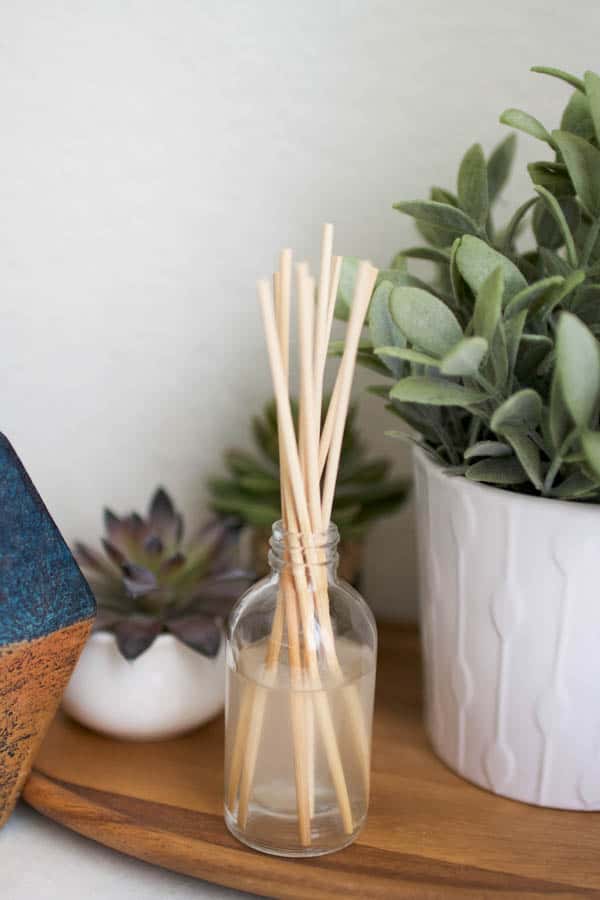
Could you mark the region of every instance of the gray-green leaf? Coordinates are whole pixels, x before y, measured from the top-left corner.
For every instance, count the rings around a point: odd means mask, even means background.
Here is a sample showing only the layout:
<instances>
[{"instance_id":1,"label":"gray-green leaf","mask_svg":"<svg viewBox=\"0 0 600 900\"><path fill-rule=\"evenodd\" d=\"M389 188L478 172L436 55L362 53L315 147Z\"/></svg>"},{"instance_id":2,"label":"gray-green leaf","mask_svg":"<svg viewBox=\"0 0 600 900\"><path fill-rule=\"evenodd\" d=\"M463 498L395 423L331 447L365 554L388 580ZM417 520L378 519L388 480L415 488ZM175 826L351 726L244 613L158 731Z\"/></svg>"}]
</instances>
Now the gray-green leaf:
<instances>
[{"instance_id":1,"label":"gray-green leaf","mask_svg":"<svg viewBox=\"0 0 600 900\"><path fill-rule=\"evenodd\" d=\"M384 346L374 349L375 354L384 360L389 358L401 360L417 364L436 368L440 368L440 360L419 351L406 347L403 348L394 346Z\"/></svg>"},{"instance_id":2,"label":"gray-green leaf","mask_svg":"<svg viewBox=\"0 0 600 900\"><path fill-rule=\"evenodd\" d=\"M560 449L570 428L570 421L564 401L558 373L555 371L551 387L549 417L548 424L553 447L556 452Z\"/></svg>"},{"instance_id":3,"label":"gray-green leaf","mask_svg":"<svg viewBox=\"0 0 600 900\"><path fill-rule=\"evenodd\" d=\"M469 460L476 457L497 457L510 456L512 451L509 445L499 441L489 441L478 442L470 446L464 453L464 459Z\"/></svg>"},{"instance_id":4,"label":"gray-green leaf","mask_svg":"<svg viewBox=\"0 0 600 900\"><path fill-rule=\"evenodd\" d=\"M335 309L335 317L346 322L349 318L352 302L356 277L360 260L355 257L344 257L342 263L340 278L336 300Z\"/></svg>"},{"instance_id":5,"label":"gray-green leaf","mask_svg":"<svg viewBox=\"0 0 600 900\"><path fill-rule=\"evenodd\" d=\"M466 476L469 480L505 486L520 484L528 480L528 476L519 461L514 456L505 458L491 458L481 460L467 468Z\"/></svg>"},{"instance_id":6,"label":"gray-green leaf","mask_svg":"<svg viewBox=\"0 0 600 900\"><path fill-rule=\"evenodd\" d=\"M477 292L473 315L473 330L476 335L485 339L488 345L491 345L501 315L502 299L504 288L504 283L502 267L497 265L485 279Z\"/></svg>"},{"instance_id":7,"label":"gray-green leaf","mask_svg":"<svg viewBox=\"0 0 600 900\"><path fill-rule=\"evenodd\" d=\"M508 427L503 430L503 435L510 443L518 459L526 473L529 479L539 491L542 487L542 483L540 457L539 449L536 445L520 428Z\"/></svg>"},{"instance_id":8,"label":"gray-green leaf","mask_svg":"<svg viewBox=\"0 0 600 900\"><path fill-rule=\"evenodd\" d=\"M589 101L590 112L593 121L596 139L600 143L600 77L595 73L587 70L584 75L585 92Z\"/></svg>"},{"instance_id":9,"label":"gray-green leaf","mask_svg":"<svg viewBox=\"0 0 600 900\"><path fill-rule=\"evenodd\" d=\"M457 236L465 234L479 234L480 230L476 223L460 209L449 204L432 201L413 201L394 204L394 209L413 217L417 222L440 229L448 235L448 245Z\"/></svg>"},{"instance_id":10,"label":"gray-green leaf","mask_svg":"<svg viewBox=\"0 0 600 900\"><path fill-rule=\"evenodd\" d=\"M539 120L526 112L515 108L511 108L504 111L500 117L500 122L528 134L533 137L547 143L552 147L554 146L551 135Z\"/></svg>"},{"instance_id":11,"label":"gray-green leaf","mask_svg":"<svg viewBox=\"0 0 600 900\"><path fill-rule=\"evenodd\" d=\"M563 157L578 196L587 212L594 218L600 216L600 151L582 138L565 131L554 131L553 137Z\"/></svg>"},{"instance_id":12,"label":"gray-green leaf","mask_svg":"<svg viewBox=\"0 0 600 900\"><path fill-rule=\"evenodd\" d=\"M492 203L504 187L508 179L515 153L516 145L516 135L510 133L493 151L490 156L487 163L488 188L490 204Z\"/></svg>"},{"instance_id":13,"label":"gray-green leaf","mask_svg":"<svg viewBox=\"0 0 600 900\"><path fill-rule=\"evenodd\" d=\"M535 428L539 423L541 417L542 403L540 396L536 391L530 388L525 388L515 393L506 400L495 410L490 423L492 430L498 433L503 433L505 428L518 428L528 430Z\"/></svg>"},{"instance_id":14,"label":"gray-green leaf","mask_svg":"<svg viewBox=\"0 0 600 900\"><path fill-rule=\"evenodd\" d=\"M390 306L393 319L406 339L417 348L432 356L442 358L462 337L462 330L455 316L443 302L433 295L419 288L407 287L398 287L392 292Z\"/></svg>"},{"instance_id":15,"label":"gray-green leaf","mask_svg":"<svg viewBox=\"0 0 600 900\"><path fill-rule=\"evenodd\" d=\"M506 308L505 314L507 318L511 318L524 310L528 309L532 303L540 298L544 298L548 296L552 289L563 284L565 280L563 276L554 275L533 283L514 296Z\"/></svg>"},{"instance_id":16,"label":"gray-green leaf","mask_svg":"<svg viewBox=\"0 0 600 900\"><path fill-rule=\"evenodd\" d=\"M390 309L390 300L394 285L389 281L383 281L376 288L372 298L369 310L369 330L373 346L390 345L396 347L405 346L406 340L394 321ZM394 360L387 356L380 356L383 362L396 378L400 377L404 368L402 363Z\"/></svg>"},{"instance_id":17,"label":"gray-green leaf","mask_svg":"<svg viewBox=\"0 0 600 900\"><path fill-rule=\"evenodd\" d=\"M595 476L600 479L600 432L587 430L582 433L581 440L583 451L585 455L587 463Z\"/></svg>"},{"instance_id":18,"label":"gray-green leaf","mask_svg":"<svg viewBox=\"0 0 600 900\"><path fill-rule=\"evenodd\" d=\"M485 225L488 216L489 208L487 169L483 150L480 144L475 144L466 152L459 169L457 185L457 190L459 206L470 218L481 226Z\"/></svg>"},{"instance_id":19,"label":"gray-green leaf","mask_svg":"<svg viewBox=\"0 0 600 900\"><path fill-rule=\"evenodd\" d=\"M482 337L475 336L462 339L442 358L440 368L442 374L454 376L473 376L477 373L484 358L488 351L488 342Z\"/></svg>"},{"instance_id":20,"label":"gray-green leaf","mask_svg":"<svg viewBox=\"0 0 600 900\"><path fill-rule=\"evenodd\" d=\"M573 75L564 71L552 67L538 66L534 66L530 70L535 73L544 74L558 79L564 81L580 91L585 92L585 85L580 79Z\"/></svg>"},{"instance_id":21,"label":"gray-green leaf","mask_svg":"<svg viewBox=\"0 0 600 900\"><path fill-rule=\"evenodd\" d=\"M577 267L578 261L574 239L568 224L564 213L556 197L543 186L537 185L535 189L544 201L550 213L554 219L563 237L565 243L568 261L573 267Z\"/></svg>"},{"instance_id":22,"label":"gray-green leaf","mask_svg":"<svg viewBox=\"0 0 600 900\"><path fill-rule=\"evenodd\" d=\"M449 406L468 407L486 400L488 395L478 390L466 388L452 382L425 376L410 376L396 383L390 392L391 399L407 402L427 404L437 406Z\"/></svg>"},{"instance_id":23,"label":"gray-green leaf","mask_svg":"<svg viewBox=\"0 0 600 900\"><path fill-rule=\"evenodd\" d=\"M598 343L589 329L575 316L564 311L558 320L556 350L557 356L556 365L561 384L564 401L575 423L582 428L588 426L593 412L597 405L600 388L600 359Z\"/></svg>"},{"instance_id":24,"label":"gray-green leaf","mask_svg":"<svg viewBox=\"0 0 600 900\"><path fill-rule=\"evenodd\" d=\"M578 135L587 140L591 139L595 137L595 127L591 115L590 102L587 96L578 90L575 90L566 106L562 116L560 126L561 130L567 131Z\"/></svg>"},{"instance_id":25,"label":"gray-green leaf","mask_svg":"<svg viewBox=\"0 0 600 900\"><path fill-rule=\"evenodd\" d=\"M492 248L484 241L466 234L460 241L455 257L458 270L473 292L476 295L491 272L500 266L502 270L504 282L503 303L505 304L517 293L527 287L527 283L524 277L517 267L509 259Z\"/></svg>"}]
</instances>

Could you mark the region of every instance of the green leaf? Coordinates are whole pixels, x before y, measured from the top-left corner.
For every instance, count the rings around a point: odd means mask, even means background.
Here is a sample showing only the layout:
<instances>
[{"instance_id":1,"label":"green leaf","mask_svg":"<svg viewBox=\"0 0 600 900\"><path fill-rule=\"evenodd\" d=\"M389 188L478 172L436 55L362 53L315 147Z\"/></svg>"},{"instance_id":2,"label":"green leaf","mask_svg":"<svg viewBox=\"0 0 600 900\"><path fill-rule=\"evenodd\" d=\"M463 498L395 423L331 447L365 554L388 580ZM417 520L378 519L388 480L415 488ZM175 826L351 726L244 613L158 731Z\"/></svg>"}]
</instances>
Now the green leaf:
<instances>
[{"instance_id":1,"label":"green leaf","mask_svg":"<svg viewBox=\"0 0 600 900\"><path fill-rule=\"evenodd\" d=\"M438 368L440 367L440 360L419 351L409 348L402 348L391 346L375 348L375 354L383 358L393 358L417 364Z\"/></svg>"},{"instance_id":2,"label":"green leaf","mask_svg":"<svg viewBox=\"0 0 600 900\"><path fill-rule=\"evenodd\" d=\"M600 150L578 136L562 131L554 131L553 137L563 157L578 196L586 211L594 218L600 217Z\"/></svg>"},{"instance_id":3,"label":"green leaf","mask_svg":"<svg viewBox=\"0 0 600 900\"><path fill-rule=\"evenodd\" d=\"M516 135L510 133L493 151L490 156L487 163L488 186L489 198L490 204L494 201L505 185L509 176L516 149Z\"/></svg>"},{"instance_id":4,"label":"green leaf","mask_svg":"<svg viewBox=\"0 0 600 900\"><path fill-rule=\"evenodd\" d=\"M519 428L507 427L503 433L504 437L508 440L527 475L529 479L538 490L542 490L542 483L540 457L539 449L533 441Z\"/></svg>"},{"instance_id":5,"label":"green leaf","mask_svg":"<svg viewBox=\"0 0 600 900\"><path fill-rule=\"evenodd\" d=\"M567 168L563 163L559 163L546 161L539 161L528 164L527 169L531 179L534 185L541 185L556 196L562 197L574 194L575 190L570 178Z\"/></svg>"},{"instance_id":6,"label":"green leaf","mask_svg":"<svg viewBox=\"0 0 600 900\"><path fill-rule=\"evenodd\" d=\"M571 266L576 267L578 263L578 259L573 236L562 208L559 202L554 195L541 185L537 185L535 189L542 198L555 221L563 237L567 254L567 258Z\"/></svg>"},{"instance_id":7,"label":"green leaf","mask_svg":"<svg viewBox=\"0 0 600 900\"><path fill-rule=\"evenodd\" d=\"M460 165L458 176L457 188L459 207L475 222L482 226L486 223L489 210L488 184L486 162L481 144L474 144L466 153Z\"/></svg>"},{"instance_id":8,"label":"green leaf","mask_svg":"<svg viewBox=\"0 0 600 900\"><path fill-rule=\"evenodd\" d=\"M556 347L556 366L561 385L564 402L575 423L582 428L587 427L598 402L600 387L600 359L598 343L592 333L577 317L564 311L558 321Z\"/></svg>"},{"instance_id":9,"label":"green leaf","mask_svg":"<svg viewBox=\"0 0 600 900\"><path fill-rule=\"evenodd\" d=\"M551 386L549 416L548 422L551 441L555 452L560 449L571 426L571 422L564 401L559 377L557 371L555 371Z\"/></svg>"},{"instance_id":10,"label":"green leaf","mask_svg":"<svg viewBox=\"0 0 600 900\"><path fill-rule=\"evenodd\" d=\"M406 339L417 348L435 357L443 357L462 337L462 330L455 316L443 302L431 294L418 288L406 287L398 287L392 292L390 306L393 319Z\"/></svg>"},{"instance_id":11,"label":"green leaf","mask_svg":"<svg viewBox=\"0 0 600 900\"><path fill-rule=\"evenodd\" d=\"M506 458L492 458L482 460L470 466L465 474L469 480L505 486L520 484L528 480L528 476L519 461L514 457Z\"/></svg>"},{"instance_id":12,"label":"green leaf","mask_svg":"<svg viewBox=\"0 0 600 900\"><path fill-rule=\"evenodd\" d=\"M470 446L464 453L464 459L469 460L475 457L497 457L510 456L512 453L511 447L504 443L499 441L492 441L491 440L478 442Z\"/></svg>"},{"instance_id":13,"label":"green leaf","mask_svg":"<svg viewBox=\"0 0 600 900\"><path fill-rule=\"evenodd\" d=\"M528 310L531 304L539 298L546 298L554 288L565 283L565 277L555 275L540 280L528 286L513 297L506 308L505 314L507 319L517 315L523 311Z\"/></svg>"},{"instance_id":14,"label":"green leaf","mask_svg":"<svg viewBox=\"0 0 600 900\"><path fill-rule=\"evenodd\" d=\"M466 407L486 400L488 395L478 390L466 388L452 382L425 376L410 376L396 383L390 392L390 398L405 402L418 403L439 406L453 406Z\"/></svg>"},{"instance_id":15,"label":"green leaf","mask_svg":"<svg viewBox=\"0 0 600 900\"><path fill-rule=\"evenodd\" d=\"M573 499L584 498L598 491L598 484L587 477L581 472L575 472L570 475L560 484L551 490L550 495L558 499Z\"/></svg>"},{"instance_id":16,"label":"green leaf","mask_svg":"<svg viewBox=\"0 0 600 900\"><path fill-rule=\"evenodd\" d=\"M388 281L383 281L376 287L370 304L368 321L371 340L374 347L385 345L386 346L402 347L406 345L406 339L393 320L390 309L390 299L394 288L392 283ZM396 378L400 377L404 370L404 366L390 357L390 355L384 357L378 354L384 363Z\"/></svg>"},{"instance_id":17,"label":"green leaf","mask_svg":"<svg viewBox=\"0 0 600 900\"><path fill-rule=\"evenodd\" d=\"M581 441L584 454L588 465L596 478L600 478L600 432L585 430L581 436Z\"/></svg>"},{"instance_id":18,"label":"green leaf","mask_svg":"<svg viewBox=\"0 0 600 900\"><path fill-rule=\"evenodd\" d=\"M550 134L539 120L524 111L515 108L511 108L504 111L500 117L500 122L528 134L533 137L547 143L552 147L554 146L552 138Z\"/></svg>"},{"instance_id":19,"label":"green leaf","mask_svg":"<svg viewBox=\"0 0 600 900\"><path fill-rule=\"evenodd\" d=\"M504 305L517 293L527 286L527 282L517 267L509 259L492 248L485 242L475 237L467 235L462 237L456 251L456 264L462 277L467 283L476 296L487 277L499 266L502 270L504 283L503 301Z\"/></svg>"},{"instance_id":20,"label":"green leaf","mask_svg":"<svg viewBox=\"0 0 600 900\"><path fill-rule=\"evenodd\" d=\"M437 263L448 264L450 259L450 254L446 250L436 247L412 247L400 252L394 257L394 261L401 257L404 258L411 258L431 261Z\"/></svg>"},{"instance_id":21,"label":"green leaf","mask_svg":"<svg viewBox=\"0 0 600 900\"><path fill-rule=\"evenodd\" d=\"M592 71L586 71L584 75L585 92L589 101L590 113L593 121L596 140L600 142L600 77Z\"/></svg>"},{"instance_id":22,"label":"green leaf","mask_svg":"<svg viewBox=\"0 0 600 900\"><path fill-rule=\"evenodd\" d=\"M436 227L448 235L447 244L450 244L455 237L465 234L477 235L481 232L476 223L469 218L463 211L449 204L432 201L397 202L393 208L412 217L419 223Z\"/></svg>"},{"instance_id":23,"label":"green leaf","mask_svg":"<svg viewBox=\"0 0 600 900\"><path fill-rule=\"evenodd\" d=\"M546 294L537 298L531 305L531 313L537 313L542 311L546 316L585 280L585 272L576 269L564 278L563 283L554 287Z\"/></svg>"},{"instance_id":24,"label":"green leaf","mask_svg":"<svg viewBox=\"0 0 600 900\"><path fill-rule=\"evenodd\" d=\"M540 366L548 356L553 347L552 341L547 336L534 334L525 334L522 337L519 347L515 369L519 381L526 383L534 379Z\"/></svg>"},{"instance_id":25,"label":"green leaf","mask_svg":"<svg viewBox=\"0 0 600 900\"><path fill-rule=\"evenodd\" d=\"M349 319L352 303L357 272L360 260L355 257L344 257L342 263L339 283L335 307L335 317L340 320L345 321Z\"/></svg>"},{"instance_id":26,"label":"green leaf","mask_svg":"<svg viewBox=\"0 0 600 900\"><path fill-rule=\"evenodd\" d=\"M542 407L541 397L536 391L530 388L524 388L511 396L496 409L489 425L494 432L501 433L507 428L518 428L528 430L535 428L540 422Z\"/></svg>"},{"instance_id":27,"label":"green leaf","mask_svg":"<svg viewBox=\"0 0 600 900\"><path fill-rule=\"evenodd\" d=\"M504 326L506 342L508 368L511 375L514 373L516 361L523 333L524 326L527 316L527 310L522 311L504 322Z\"/></svg>"},{"instance_id":28,"label":"green leaf","mask_svg":"<svg viewBox=\"0 0 600 900\"><path fill-rule=\"evenodd\" d=\"M504 288L504 283L502 267L497 265L485 279L477 292L473 315L473 328L475 335L480 336L491 346L501 315L502 299Z\"/></svg>"},{"instance_id":29,"label":"green leaf","mask_svg":"<svg viewBox=\"0 0 600 900\"><path fill-rule=\"evenodd\" d=\"M579 78L561 70L552 67L534 66L529 70L535 73L544 74L558 79L564 81L573 87L580 91L585 92L585 85Z\"/></svg>"},{"instance_id":30,"label":"green leaf","mask_svg":"<svg viewBox=\"0 0 600 900\"><path fill-rule=\"evenodd\" d=\"M567 131L578 135L586 140L595 139L595 128L591 113L590 102L587 96L576 89L572 95L562 115L560 126L561 130Z\"/></svg>"},{"instance_id":31,"label":"green leaf","mask_svg":"<svg viewBox=\"0 0 600 900\"><path fill-rule=\"evenodd\" d=\"M555 252L545 247L539 247L538 253L543 265L544 272L550 276L555 275L559 275L565 278L572 272L571 268L566 261Z\"/></svg>"},{"instance_id":32,"label":"green leaf","mask_svg":"<svg viewBox=\"0 0 600 900\"><path fill-rule=\"evenodd\" d=\"M505 332L502 321L500 321L497 328L492 341L490 351L490 355L493 373L493 378L496 388L500 390L504 390L507 381L509 370L508 356Z\"/></svg>"},{"instance_id":33,"label":"green leaf","mask_svg":"<svg viewBox=\"0 0 600 900\"><path fill-rule=\"evenodd\" d=\"M537 198L530 198L515 211L504 231L502 238L502 247L505 252L511 252L513 243L523 219L531 207L537 202Z\"/></svg>"},{"instance_id":34,"label":"green leaf","mask_svg":"<svg viewBox=\"0 0 600 900\"><path fill-rule=\"evenodd\" d=\"M482 337L475 336L462 339L448 352L444 356L441 361L440 370L442 374L454 376L473 376L477 373L484 358L488 351L488 342Z\"/></svg>"}]
</instances>

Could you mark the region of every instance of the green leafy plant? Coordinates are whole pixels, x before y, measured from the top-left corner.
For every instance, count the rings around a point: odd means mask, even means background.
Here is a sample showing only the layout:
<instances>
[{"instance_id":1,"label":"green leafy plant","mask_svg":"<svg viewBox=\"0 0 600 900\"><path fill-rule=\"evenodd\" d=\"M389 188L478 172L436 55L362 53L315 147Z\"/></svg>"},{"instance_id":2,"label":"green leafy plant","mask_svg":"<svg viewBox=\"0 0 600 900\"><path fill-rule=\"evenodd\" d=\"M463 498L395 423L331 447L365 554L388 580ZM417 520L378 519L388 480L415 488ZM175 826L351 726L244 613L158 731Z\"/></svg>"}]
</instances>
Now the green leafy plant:
<instances>
[{"instance_id":1,"label":"green leafy plant","mask_svg":"<svg viewBox=\"0 0 600 900\"><path fill-rule=\"evenodd\" d=\"M256 449L254 453L232 450L225 453L224 461L229 473L226 478L213 478L209 480L210 506L220 516L232 517L241 526L247 525L260 529L269 528L280 516L279 464L276 408L273 400L265 405L262 415L252 418L252 428ZM340 530L343 542L360 538L373 519L395 512L408 492L405 480L389 477L390 462L380 458L369 458L355 423L356 409L351 409L344 432L340 469L336 488L333 517ZM294 415L297 419L297 408L294 403Z\"/></svg>"},{"instance_id":2,"label":"green leafy plant","mask_svg":"<svg viewBox=\"0 0 600 900\"><path fill-rule=\"evenodd\" d=\"M103 513L106 536L102 538L103 554L80 542L75 543L74 554L94 592L98 606L95 629L113 631L122 656L132 660L148 649L160 633L169 632L200 654L211 657L218 653L222 634L222 622L232 603L252 582L254 575L237 569L234 563L237 538L228 521L210 520L200 531L196 539L183 546L184 530L183 518L164 489L158 488L151 501L146 519L135 512L120 518L107 508Z\"/></svg>"},{"instance_id":3,"label":"green leafy plant","mask_svg":"<svg viewBox=\"0 0 600 900\"><path fill-rule=\"evenodd\" d=\"M424 447L452 472L482 482L554 498L598 501L600 497L600 350L596 335L600 334L600 77L588 71L582 79L554 69L537 67L533 70L567 82L573 90L557 130L549 130L530 114L513 108L503 112L501 121L541 141L553 157L528 164L533 191L501 229L497 227L494 204L508 177L514 155L515 137L510 134L487 159L478 143L468 150L459 166L456 193L433 187L429 200L397 203L394 208L412 217L426 244L401 251L378 280L369 311L369 337L361 346L360 361L395 380L393 386L377 385L373 392L386 397L388 408L420 433ZM410 274L406 262L412 258L434 262L436 276L428 284ZM345 260L348 276L338 296L338 315L347 316L353 261Z\"/></svg>"}]
</instances>

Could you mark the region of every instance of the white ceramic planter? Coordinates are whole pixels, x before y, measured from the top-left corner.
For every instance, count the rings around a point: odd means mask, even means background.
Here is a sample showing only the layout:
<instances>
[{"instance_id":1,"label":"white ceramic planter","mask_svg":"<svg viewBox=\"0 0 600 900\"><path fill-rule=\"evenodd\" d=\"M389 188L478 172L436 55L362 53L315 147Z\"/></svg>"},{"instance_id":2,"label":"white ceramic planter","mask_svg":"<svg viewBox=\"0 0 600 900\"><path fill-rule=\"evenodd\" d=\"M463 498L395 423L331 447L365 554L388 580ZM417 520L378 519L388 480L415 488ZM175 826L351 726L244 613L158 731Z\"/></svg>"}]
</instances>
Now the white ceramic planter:
<instances>
[{"instance_id":1,"label":"white ceramic planter","mask_svg":"<svg viewBox=\"0 0 600 900\"><path fill-rule=\"evenodd\" d=\"M224 707L225 672L223 639L217 657L210 659L193 651L171 634L160 634L148 649L133 661L127 661L119 652L114 635L100 630L93 633L80 658L63 697L63 706L67 713L84 725L113 737L130 740L153 740L169 738L191 730L216 716Z\"/></svg>"},{"instance_id":2,"label":"white ceramic planter","mask_svg":"<svg viewBox=\"0 0 600 900\"><path fill-rule=\"evenodd\" d=\"M435 750L449 766L468 779L499 794L530 803L567 809L600 810L600 507L519 495L446 475L420 451L415 452L415 462L421 577L421 617L425 667L426 723Z\"/></svg>"}]
</instances>

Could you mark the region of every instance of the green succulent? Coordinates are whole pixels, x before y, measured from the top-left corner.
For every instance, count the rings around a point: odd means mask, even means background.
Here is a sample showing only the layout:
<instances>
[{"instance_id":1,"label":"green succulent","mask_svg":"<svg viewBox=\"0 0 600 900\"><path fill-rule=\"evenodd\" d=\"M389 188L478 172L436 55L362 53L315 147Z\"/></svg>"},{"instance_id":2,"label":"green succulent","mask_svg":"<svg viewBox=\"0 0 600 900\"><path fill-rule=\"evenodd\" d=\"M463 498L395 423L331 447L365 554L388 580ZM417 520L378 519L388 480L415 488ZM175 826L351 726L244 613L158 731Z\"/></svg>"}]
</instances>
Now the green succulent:
<instances>
[{"instance_id":1,"label":"green succulent","mask_svg":"<svg viewBox=\"0 0 600 900\"><path fill-rule=\"evenodd\" d=\"M152 498L145 518L134 512L121 518L108 509L103 510L106 536L102 538L103 554L80 542L74 544L74 554L93 590L99 608L95 629L113 631L122 655L132 660L148 649L159 633L169 632L196 651L206 656L215 656L219 649L222 632L221 624L231 605L255 577L235 567L236 534L228 521L209 520L193 540L184 545L184 529L183 518L164 489L158 488Z\"/></svg>"},{"instance_id":2,"label":"green succulent","mask_svg":"<svg viewBox=\"0 0 600 900\"><path fill-rule=\"evenodd\" d=\"M600 330L600 77L588 71L582 80L559 70L538 67L533 70L560 79L574 88L557 130L549 130L530 114L512 108L502 114L501 121L541 141L552 157L527 165L533 191L501 229L497 227L494 203L507 180L514 154L515 135L508 136L487 159L478 143L468 150L459 166L456 193L433 187L429 200L397 203L394 208L412 217L427 244L398 252L389 270L380 273L368 315L369 337L362 344L359 360L394 380L393 386L378 385L372 390L386 399L388 409L418 431L426 449L452 472L517 491L570 500L600 500L600 348L597 340ZM427 283L409 274L407 260L414 258L434 262L435 277ZM338 295L337 314L347 317L354 260L345 260L346 279Z\"/></svg>"},{"instance_id":3,"label":"green succulent","mask_svg":"<svg viewBox=\"0 0 600 900\"><path fill-rule=\"evenodd\" d=\"M250 526L260 529L269 528L280 516L279 461L276 404L272 400L265 405L262 415L252 417L252 430L257 452L230 450L223 455L228 476L209 479L210 506L217 515L231 517L241 526ZM356 408L352 408L348 417L344 433L340 467L333 511L333 518L340 530L342 541L359 538L374 519L394 512L404 500L407 492L406 481L390 477L390 462L384 459L368 457L355 424ZM294 416L297 421L297 404L293 403Z\"/></svg>"}]
</instances>

